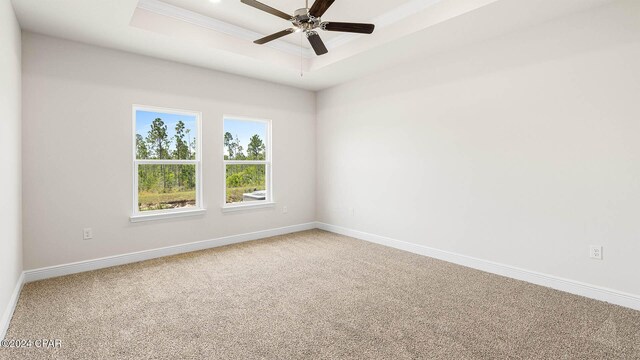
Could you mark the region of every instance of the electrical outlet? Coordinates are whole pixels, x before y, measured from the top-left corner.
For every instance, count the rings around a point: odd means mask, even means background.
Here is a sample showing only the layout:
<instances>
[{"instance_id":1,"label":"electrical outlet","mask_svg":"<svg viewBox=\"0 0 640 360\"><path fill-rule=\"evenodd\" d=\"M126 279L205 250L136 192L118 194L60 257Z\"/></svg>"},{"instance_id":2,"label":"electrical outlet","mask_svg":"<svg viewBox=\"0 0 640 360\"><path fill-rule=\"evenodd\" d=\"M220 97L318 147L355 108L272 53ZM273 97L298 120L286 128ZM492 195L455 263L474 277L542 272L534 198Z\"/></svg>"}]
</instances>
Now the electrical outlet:
<instances>
[{"instance_id":1,"label":"electrical outlet","mask_svg":"<svg viewBox=\"0 0 640 360\"><path fill-rule=\"evenodd\" d=\"M282 211L283 214L287 214L288 213L288 209L287 206L283 206Z\"/></svg>"},{"instance_id":2,"label":"electrical outlet","mask_svg":"<svg viewBox=\"0 0 640 360\"><path fill-rule=\"evenodd\" d=\"M602 260L603 258L603 247L601 246L593 246L593 245L589 247L590 251L590 258L593 259Z\"/></svg>"},{"instance_id":3,"label":"electrical outlet","mask_svg":"<svg viewBox=\"0 0 640 360\"><path fill-rule=\"evenodd\" d=\"M84 228L83 231L83 239L85 240L89 240L93 238L93 233L92 228Z\"/></svg>"},{"instance_id":4,"label":"electrical outlet","mask_svg":"<svg viewBox=\"0 0 640 360\"><path fill-rule=\"evenodd\" d=\"M349 213L351 216L355 216L355 208L349 208Z\"/></svg>"}]
</instances>

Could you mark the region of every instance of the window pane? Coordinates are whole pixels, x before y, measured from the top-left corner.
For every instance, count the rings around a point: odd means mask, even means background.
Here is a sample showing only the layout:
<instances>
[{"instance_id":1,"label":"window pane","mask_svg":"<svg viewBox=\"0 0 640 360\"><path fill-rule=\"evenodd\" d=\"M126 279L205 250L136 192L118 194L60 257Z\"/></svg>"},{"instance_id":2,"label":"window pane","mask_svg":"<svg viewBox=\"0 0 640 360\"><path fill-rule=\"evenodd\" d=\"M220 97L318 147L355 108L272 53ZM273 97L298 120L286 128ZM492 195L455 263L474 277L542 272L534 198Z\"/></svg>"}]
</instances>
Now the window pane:
<instances>
[{"instance_id":1,"label":"window pane","mask_svg":"<svg viewBox=\"0 0 640 360\"><path fill-rule=\"evenodd\" d=\"M185 165L138 165L138 207L139 211L150 211L155 210L189 208L196 206L196 166L192 164Z\"/></svg>"},{"instance_id":2,"label":"window pane","mask_svg":"<svg viewBox=\"0 0 640 360\"><path fill-rule=\"evenodd\" d=\"M196 116L184 114L174 114L140 110L136 110L136 155L137 159L171 159L192 160L196 159L197 120Z\"/></svg>"},{"instance_id":3,"label":"window pane","mask_svg":"<svg viewBox=\"0 0 640 360\"><path fill-rule=\"evenodd\" d=\"M226 165L226 203L237 203L259 201L266 201L266 165Z\"/></svg>"},{"instance_id":4,"label":"window pane","mask_svg":"<svg viewBox=\"0 0 640 360\"><path fill-rule=\"evenodd\" d=\"M266 155L267 127L267 123L259 121L248 121L244 120L224 119L224 156L225 160L266 160Z\"/></svg>"}]
</instances>

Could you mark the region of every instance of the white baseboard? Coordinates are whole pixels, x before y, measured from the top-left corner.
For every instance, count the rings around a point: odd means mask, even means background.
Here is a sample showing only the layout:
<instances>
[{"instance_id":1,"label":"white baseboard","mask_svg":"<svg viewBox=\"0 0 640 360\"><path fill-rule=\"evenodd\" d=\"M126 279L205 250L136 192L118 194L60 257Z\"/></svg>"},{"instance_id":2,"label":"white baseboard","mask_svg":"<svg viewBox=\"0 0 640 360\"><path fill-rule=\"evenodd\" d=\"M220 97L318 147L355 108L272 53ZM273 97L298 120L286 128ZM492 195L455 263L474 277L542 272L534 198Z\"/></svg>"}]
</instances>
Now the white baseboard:
<instances>
[{"instance_id":1,"label":"white baseboard","mask_svg":"<svg viewBox=\"0 0 640 360\"><path fill-rule=\"evenodd\" d=\"M167 247L54 266L24 271L19 278L9 303L0 320L0 339L4 338L24 283L55 277L99 269L184 253L287 234L316 228L387 246L476 269L594 299L604 301L640 311L640 296L622 292L551 275L536 272L450 252L337 226L319 222L313 222L297 225L272 229Z\"/></svg>"},{"instance_id":2,"label":"white baseboard","mask_svg":"<svg viewBox=\"0 0 640 360\"><path fill-rule=\"evenodd\" d=\"M6 308L0 319L0 339L4 339L17 304L22 287L24 283L24 272L20 274L20 275L15 286Z\"/></svg>"},{"instance_id":3,"label":"white baseboard","mask_svg":"<svg viewBox=\"0 0 640 360\"><path fill-rule=\"evenodd\" d=\"M161 248L107 257L48 267L24 271L24 283L50 278L78 273L137 262L157 258L228 245L302 231L314 229L317 225L313 223L308 223L230 236L184 244Z\"/></svg>"},{"instance_id":4,"label":"white baseboard","mask_svg":"<svg viewBox=\"0 0 640 360\"><path fill-rule=\"evenodd\" d=\"M317 222L317 228L327 231L359 239L430 257L495 274L524 281L581 296L607 302L640 311L640 296L622 292L585 283L502 264L455 253L372 234L333 225Z\"/></svg>"}]
</instances>

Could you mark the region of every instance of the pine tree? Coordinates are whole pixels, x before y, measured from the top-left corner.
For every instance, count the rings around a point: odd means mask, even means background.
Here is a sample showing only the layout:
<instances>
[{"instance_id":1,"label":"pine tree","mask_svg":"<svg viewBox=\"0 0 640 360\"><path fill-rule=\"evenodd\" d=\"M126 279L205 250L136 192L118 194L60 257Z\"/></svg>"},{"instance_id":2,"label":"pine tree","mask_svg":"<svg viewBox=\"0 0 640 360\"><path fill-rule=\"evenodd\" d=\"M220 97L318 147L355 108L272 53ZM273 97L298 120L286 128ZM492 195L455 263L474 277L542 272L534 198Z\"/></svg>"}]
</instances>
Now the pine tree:
<instances>
[{"instance_id":1,"label":"pine tree","mask_svg":"<svg viewBox=\"0 0 640 360\"><path fill-rule=\"evenodd\" d=\"M146 140L149 146L150 154L153 159L169 159L169 141L167 131L167 127L161 118L156 118L151 125L151 129L148 133Z\"/></svg>"},{"instance_id":2,"label":"pine tree","mask_svg":"<svg viewBox=\"0 0 640 360\"><path fill-rule=\"evenodd\" d=\"M149 156L149 152L146 144L144 139L141 134L136 134L136 155L137 159L147 159Z\"/></svg>"},{"instance_id":3,"label":"pine tree","mask_svg":"<svg viewBox=\"0 0 640 360\"><path fill-rule=\"evenodd\" d=\"M178 121L175 128L175 144L174 159L183 160L189 160L189 144L185 140L185 125L183 121Z\"/></svg>"},{"instance_id":4,"label":"pine tree","mask_svg":"<svg viewBox=\"0 0 640 360\"><path fill-rule=\"evenodd\" d=\"M234 154L233 137L231 133L227 132L225 132L224 137L224 147L228 149L227 150L228 154L224 156L226 160L232 159L234 158Z\"/></svg>"},{"instance_id":5,"label":"pine tree","mask_svg":"<svg viewBox=\"0 0 640 360\"><path fill-rule=\"evenodd\" d=\"M247 152L247 158L250 160L265 160L265 144L257 134L251 137L248 145Z\"/></svg>"},{"instance_id":6,"label":"pine tree","mask_svg":"<svg viewBox=\"0 0 640 360\"><path fill-rule=\"evenodd\" d=\"M149 145L150 155L149 159L170 159L169 152L170 142L168 138L167 127L161 118L156 118L152 123L146 139L147 144ZM162 178L163 185L163 190L166 191L168 186L167 181L166 165L160 165L160 174Z\"/></svg>"}]
</instances>

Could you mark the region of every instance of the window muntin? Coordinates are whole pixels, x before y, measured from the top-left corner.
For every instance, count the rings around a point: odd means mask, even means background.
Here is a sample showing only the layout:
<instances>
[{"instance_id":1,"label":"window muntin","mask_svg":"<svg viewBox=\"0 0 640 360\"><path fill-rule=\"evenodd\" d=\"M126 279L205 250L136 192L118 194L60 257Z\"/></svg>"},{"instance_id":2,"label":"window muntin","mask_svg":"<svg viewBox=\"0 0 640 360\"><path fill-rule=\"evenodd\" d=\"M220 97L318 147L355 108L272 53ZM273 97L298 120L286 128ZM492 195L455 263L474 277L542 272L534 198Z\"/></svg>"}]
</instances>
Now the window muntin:
<instances>
[{"instance_id":1,"label":"window muntin","mask_svg":"<svg viewBox=\"0 0 640 360\"><path fill-rule=\"evenodd\" d=\"M231 117L224 117L223 146L224 164L224 203L225 207L258 205L272 202L271 181L271 123L267 120L259 120Z\"/></svg>"},{"instance_id":2,"label":"window muntin","mask_svg":"<svg viewBox=\"0 0 640 360\"><path fill-rule=\"evenodd\" d=\"M134 132L134 206L133 215L162 214L202 209L201 192L201 114L196 112L152 107L134 106L133 112Z\"/></svg>"}]
</instances>

